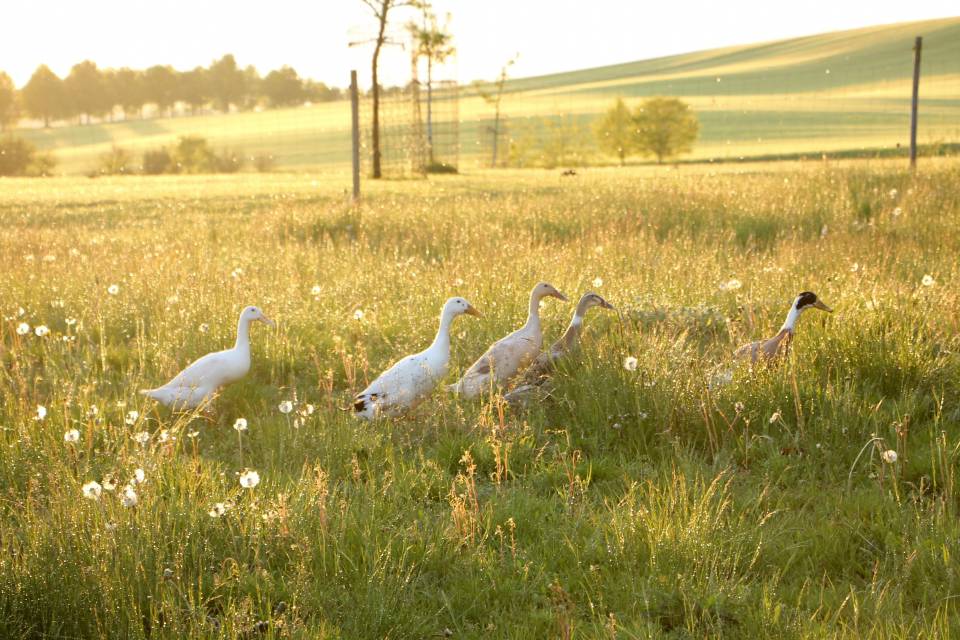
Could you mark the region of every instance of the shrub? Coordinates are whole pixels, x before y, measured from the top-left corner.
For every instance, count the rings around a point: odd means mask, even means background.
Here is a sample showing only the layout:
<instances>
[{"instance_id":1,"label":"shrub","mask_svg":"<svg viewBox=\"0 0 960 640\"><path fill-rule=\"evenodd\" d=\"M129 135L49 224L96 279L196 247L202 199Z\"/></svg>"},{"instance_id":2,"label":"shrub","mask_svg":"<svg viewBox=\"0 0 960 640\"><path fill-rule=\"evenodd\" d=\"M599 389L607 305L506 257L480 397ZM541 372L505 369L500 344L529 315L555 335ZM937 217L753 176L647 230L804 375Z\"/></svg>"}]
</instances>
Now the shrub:
<instances>
[{"instance_id":1,"label":"shrub","mask_svg":"<svg viewBox=\"0 0 960 640\"><path fill-rule=\"evenodd\" d=\"M157 150L148 151L143 154L142 170L145 175L157 175L172 172L173 162L170 154L166 148L162 148Z\"/></svg>"},{"instance_id":2,"label":"shrub","mask_svg":"<svg viewBox=\"0 0 960 640\"><path fill-rule=\"evenodd\" d=\"M216 170L221 173L235 173L242 169L245 160L241 152L226 149L218 155L214 154Z\"/></svg>"},{"instance_id":3,"label":"shrub","mask_svg":"<svg viewBox=\"0 0 960 640\"><path fill-rule=\"evenodd\" d=\"M104 154L100 157L99 164L93 175L118 175L131 174L135 173L135 169L132 156L124 149L117 146L113 146L110 151Z\"/></svg>"},{"instance_id":4,"label":"shrub","mask_svg":"<svg viewBox=\"0 0 960 640\"><path fill-rule=\"evenodd\" d=\"M32 144L25 140L9 136L0 141L0 176L15 176L27 174L31 164L35 161L36 149Z\"/></svg>"},{"instance_id":5,"label":"shrub","mask_svg":"<svg viewBox=\"0 0 960 640\"><path fill-rule=\"evenodd\" d=\"M205 138L194 136L185 136L180 138L177 145L174 149L172 155L175 172L192 174L205 173L216 173L219 169L219 163L215 153L209 146Z\"/></svg>"},{"instance_id":6,"label":"shrub","mask_svg":"<svg viewBox=\"0 0 960 640\"><path fill-rule=\"evenodd\" d=\"M458 170L456 166L441 162L434 161L424 166L424 172L428 174L457 174Z\"/></svg>"},{"instance_id":7,"label":"shrub","mask_svg":"<svg viewBox=\"0 0 960 640\"><path fill-rule=\"evenodd\" d=\"M259 154L253 160L254 168L259 172L263 173L272 171L275 164L275 158L273 155L265 154Z\"/></svg>"}]
</instances>

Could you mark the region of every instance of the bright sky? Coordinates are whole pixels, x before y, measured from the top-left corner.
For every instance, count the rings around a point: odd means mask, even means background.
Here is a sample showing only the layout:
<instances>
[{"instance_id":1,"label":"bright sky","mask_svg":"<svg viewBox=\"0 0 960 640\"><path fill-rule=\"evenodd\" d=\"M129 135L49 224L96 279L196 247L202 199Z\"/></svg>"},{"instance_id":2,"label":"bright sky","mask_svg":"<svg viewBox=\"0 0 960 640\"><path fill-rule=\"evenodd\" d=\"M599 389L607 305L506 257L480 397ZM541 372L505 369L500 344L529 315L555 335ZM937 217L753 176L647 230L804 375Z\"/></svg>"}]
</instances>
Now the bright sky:
<instances>
[{"instance_id":1,"label":"bright sky","mask_svg":"<svg viewBox=\"0 0 960 640\"><path fill-rule=\"evenodd\" d=\"M375 22L361 0L123 0L30 0L4 3L0 66L21 87L39 64L45 63L63 78L74 63L90 58L102 67L144 68L161 62L183 70L208 63L226 53L233 53L242 67L252 63L262 74L289 63L301 74L337 86L346 86L351 68L358 68L362 85L369 86L370 47L348 48L348 42L373 35ZM807 0L799 3L770 0L711 0L660 2L633 0L433 0L438 17L451 13L450 27L458 54L451 74L463 82L495 78L504 62L519 52L519 60L510 73L514 77L539 75L706 49L902 21L952 16L958 13L957 0ZM409 78L408 54L395 47L385 54L381 73L384 84L400 84ZM416 15L408 9L397 10L393 21L398 27Z\"/></svg>"}]
</instances>

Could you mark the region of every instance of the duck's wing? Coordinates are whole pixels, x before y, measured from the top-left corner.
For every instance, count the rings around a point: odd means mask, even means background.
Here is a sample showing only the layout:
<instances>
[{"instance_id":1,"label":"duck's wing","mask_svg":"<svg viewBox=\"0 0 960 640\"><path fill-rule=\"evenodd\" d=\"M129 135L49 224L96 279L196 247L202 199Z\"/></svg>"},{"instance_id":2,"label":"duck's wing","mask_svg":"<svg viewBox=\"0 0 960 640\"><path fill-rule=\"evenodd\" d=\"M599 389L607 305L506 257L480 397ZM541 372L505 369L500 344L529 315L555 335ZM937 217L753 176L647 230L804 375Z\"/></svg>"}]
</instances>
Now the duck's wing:
<instances>
[{"instance_id":1,"label":"duck's wing","mask_svg":"<svg viewBox=\"0 0 960 640\"><path fill-rule=\"evenodd\" d=\"M515 332L493 344L470 368L464 375L463 378L494 375L498 381L504 381L514 376L523 365L527 363L535 357L540 346L534 338L519 332Z\"/></svg>"},{"instance_id":2,"label":"duck's wing","mask_svg":"<svg viewBox=\"0 0 960 640\"><path fill-rule=\"evenodd\" d=\"M199 387L211 385L220 386L216 382L220 372L224 371L232 365L227 350L206 354L189 365L162 387Z\"/></svg>"}]
</instances>

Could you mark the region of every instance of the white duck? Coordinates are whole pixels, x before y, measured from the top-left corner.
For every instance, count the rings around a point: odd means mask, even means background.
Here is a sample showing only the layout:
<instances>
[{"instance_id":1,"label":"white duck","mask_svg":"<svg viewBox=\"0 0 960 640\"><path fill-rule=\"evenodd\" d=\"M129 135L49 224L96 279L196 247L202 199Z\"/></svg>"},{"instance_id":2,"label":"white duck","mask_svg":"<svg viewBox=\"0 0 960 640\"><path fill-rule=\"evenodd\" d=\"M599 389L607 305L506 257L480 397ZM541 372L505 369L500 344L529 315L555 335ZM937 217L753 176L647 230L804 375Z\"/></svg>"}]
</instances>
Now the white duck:
<instances>
[{"instance_id":1,"label":"white duck","mask_svg":"<svg viewBox=\"0 0 960 640\"><path fill-rule=\"evenodd\" d=\"M194 409L212 397L218 389L245 376L249 370L251 362L249 335L250 326L256 320L273 327L277 326L257 306L248 306L240 313L235 346L231 349L210 353L196 360L165 385L154 389L141 390L141 394L148 396L177 411Z\"/></svg>"},{"instance_id":2,"label":"white duck","mask_svg":"<svg viewBox=\"0 0 960 640\"><path fill-rule=\"evenodd\" d=\"M460 297L454 297L447 300L440 315L440 325L433 343L424 351L404 358L392 366L369 385L365 390L354 397L353 410L357 417L368 420L384 417L395 417L413 409L432 392L449 371L450 353L450 329L454 319L461 314L481 315L468 301Z\"/></svg>"},{"instance_id":3,"label":"white duck","mask_svg":"<svg viewBox=\"0 0 960 640\"><path fill-rule=\"evenodd\" d=\"M772 361L778 359L787 352L795 330L796 323L802 313L807 309L814 308L829 312L833 310L825 304L812 292L806 291L800 293L796 298L779 332L774 337L749 343L738 348L734 353L735 358L743 360L749 359L753 364L761 361Z\"/></svg>"},{"instance_id":4,"label":"white duck","mask_svg":"<svg viewBox=\"0 0 960 640\"><path fill-rule=\"evenodd\" d=\"M540 299L550 296L567 302L566 297L550 284L541 282L534 287L531 293L527 320L524 326L493 344L470 368L457 383L449 387L450 390L469 398L475 397L493 386L503 386L519 372L529 365L539 353L542 345L542 332L539 311Z\"/></svg>"},{"instance_id":5,"label":"white duck","mask_svg":"<svg viewBox=\"0 0 960 640\"><path fill-rule=\"evenodd\" d=\"M615 311L614 307L601 296L592 292L588 292L580 299L570 323L562 336L546 351L542 352L524 373L520 384L503 397L511 404L523 404L537 395L548 376L560 360L578 349L583 326L583 320L588 310L594 307L598 307Z\"/></svg>"}]
</instances>

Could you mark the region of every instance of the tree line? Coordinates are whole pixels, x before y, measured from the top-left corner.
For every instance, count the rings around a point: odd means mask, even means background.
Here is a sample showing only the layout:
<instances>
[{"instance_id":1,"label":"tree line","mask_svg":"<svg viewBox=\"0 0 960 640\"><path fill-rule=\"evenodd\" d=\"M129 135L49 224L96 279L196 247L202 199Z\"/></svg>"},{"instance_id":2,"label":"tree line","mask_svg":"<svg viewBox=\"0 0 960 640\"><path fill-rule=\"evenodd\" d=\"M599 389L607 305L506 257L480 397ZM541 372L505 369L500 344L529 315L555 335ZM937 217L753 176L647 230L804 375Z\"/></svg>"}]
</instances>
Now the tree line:
<instances>
[{"instance_id":1,"label":"tree line","mask_svg":"<svg viewBox=\"0 0 960 640\"><path fill-rule=\"evenodd\" d=\"M0 70L0 130L13 126L24 116L41 120L46 128L56 121L76 118L81 124L94 118L112 119L121 113L123 118L143 117L147 105L155 105L157 115L172 115L175 105L184 105L193 114L206 106L226 112L232 108L248 110L258 107L281 107L301 104L307 101L321 102L339 99L342 91L319 82L303 78L289 65L275 70L262 77L254 66L240 67L232 54L228 54L208 66L181 72L168 65L155 65L145 70L125 69L100 69L94 62L86 60L73 66L63 80L45 65L40 65L26 84L18 91L9 75Z\"/></svg>"}]
</instances>

